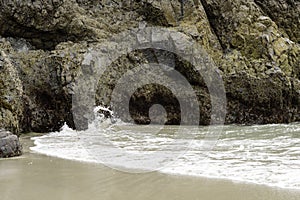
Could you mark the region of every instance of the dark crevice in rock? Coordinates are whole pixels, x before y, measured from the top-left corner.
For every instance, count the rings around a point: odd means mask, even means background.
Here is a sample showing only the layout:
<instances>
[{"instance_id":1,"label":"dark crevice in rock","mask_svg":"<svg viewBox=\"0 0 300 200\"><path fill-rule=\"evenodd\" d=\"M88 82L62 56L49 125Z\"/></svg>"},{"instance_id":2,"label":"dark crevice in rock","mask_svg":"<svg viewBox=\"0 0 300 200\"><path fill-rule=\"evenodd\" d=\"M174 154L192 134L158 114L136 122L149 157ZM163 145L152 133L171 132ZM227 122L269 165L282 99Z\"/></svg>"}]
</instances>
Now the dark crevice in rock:
<instances>
[{"instance_id":1,"label":"dark crevice in rock","mask_svg":"<svg viewBox=\"0 0 300 200\"><path fill-rule=\"evenodd\" d=\"M97 21L89 20L84 16L85 12L88 12L88 8L86 11L78 6L78 4L72 1L53 1L49 0L45 1L39 0L35 1L25 0L23 1L0 1L0 35L7 37L23 38L25 39L38 49L49 50L53 50L59 43L70 41L75 42L84 41L82 40L96 41L96 36L92 29L97 25ZM85 24L88 23L92 23L93 28Z\"/></svg>"},{"instance_id":2,"label":"dark crevice in rock","mask_svg":"<svg viewBox=\"0 0 300 200\"><path fill-rule=\"evenodd\" d=\"M69 35L65 30L45 31L38 30L32 27L27 27L23 25L20 24L12 19L7 21L7 23L11 28L6 30L2 30L2 34L0 34L4 37L23 38L25 39L32 44L35 48L39 49L48 50L53 50L58 43L69 41L78 41L78 37L77 37L73 35Z\"/></svg>"},{"instance_id":3,"label":"dark crevice in rock","mask_svg":"<svg viewBox=\"0 0 300 200\"><path fill-rule=\"evenodd\" d=\"M200 0L203 7L205 11L206 15L208 19L208 21L213 32L216 36L218 40L218 41L222 48L224 52L228 49L228 45L224 44L221 38L222 36L219 32L217 28L218 26L218 16L217 16L213 13L216 12L210 5L208 5L206 0Z\"/></svg>"}]
</instances>

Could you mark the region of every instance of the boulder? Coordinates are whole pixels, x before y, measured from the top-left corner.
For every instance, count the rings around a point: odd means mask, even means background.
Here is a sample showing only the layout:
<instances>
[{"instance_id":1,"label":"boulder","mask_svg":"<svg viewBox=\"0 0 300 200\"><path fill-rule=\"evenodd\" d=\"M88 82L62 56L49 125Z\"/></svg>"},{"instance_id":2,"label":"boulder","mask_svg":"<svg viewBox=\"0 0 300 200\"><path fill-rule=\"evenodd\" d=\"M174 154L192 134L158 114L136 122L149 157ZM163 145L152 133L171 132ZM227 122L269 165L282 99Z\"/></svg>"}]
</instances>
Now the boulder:
<instances>
[{"instance_id":1,"label":"boulder","mask_svg":"<svg viewBox=\"0 0 300 200\"><path fill-rule=\"evenodd\" d=\"M22 146L19 141L19 138L15 135L8 131L6 131L2 129L0 129L0 158L4 158L18 156L22 154Z\"/></svg>"}]
</instances>

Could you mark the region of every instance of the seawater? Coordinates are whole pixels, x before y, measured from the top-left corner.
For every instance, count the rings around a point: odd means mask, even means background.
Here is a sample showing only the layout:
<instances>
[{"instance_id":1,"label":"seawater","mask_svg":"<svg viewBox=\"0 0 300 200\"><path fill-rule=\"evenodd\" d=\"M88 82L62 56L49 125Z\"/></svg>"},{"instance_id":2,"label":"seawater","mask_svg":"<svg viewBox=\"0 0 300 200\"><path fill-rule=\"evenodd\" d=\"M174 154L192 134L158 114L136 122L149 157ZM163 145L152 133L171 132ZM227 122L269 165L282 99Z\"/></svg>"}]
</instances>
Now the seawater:
<instances>
[{"instance_id":1,"label":"seawater","mask_svg":"<svg viewBox=\"0 0 300 200\"><path fill-rule=\"evenodd\" d=\"M30 148L33 152L66 159L103 164L110 167L135 173L145 173L149 171L158 171L162 173L200 177L208 177L222 179L228 179L233 181L260 184L281 188L300 189L300 124L262 125L248 126L228 125L222 127L221 133L215 142L208 148L203 148L209 127L152 126L141 126L123 123L119 121L113 124L108 120L101 120L92 124L88 130L82 131L71 130L66 124L59 132L55 132L39 137L33 137L35 146ZM180 128L188 134L177 135L176 133Z\"/></svg>"}]
</instances>

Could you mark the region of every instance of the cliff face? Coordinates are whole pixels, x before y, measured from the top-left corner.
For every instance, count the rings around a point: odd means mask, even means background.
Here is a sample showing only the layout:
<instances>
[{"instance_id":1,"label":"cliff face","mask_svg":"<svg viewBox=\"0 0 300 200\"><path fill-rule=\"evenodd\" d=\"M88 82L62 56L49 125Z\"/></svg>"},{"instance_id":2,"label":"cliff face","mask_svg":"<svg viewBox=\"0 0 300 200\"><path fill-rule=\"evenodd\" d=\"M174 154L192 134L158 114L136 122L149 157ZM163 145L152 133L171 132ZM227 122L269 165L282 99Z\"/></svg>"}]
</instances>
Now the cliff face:
<instances>
[{"instance_id":1,"label":"cliff face","mask_svg":"<svg viewBox=\"0 0 300 200\"><path fill-rule=\"evenodd\" d=\"M78 77L91 67L84 63L86 53L108 40L112 35L141 26L160 26L179 32L202 46L215 63L224 81L227 99L227 110L226 123L286 123L300 120L300 63L299 28L300 2L291 0L228 0L187 0L183 1L171 0L134 1L108 0L65 0L61 1L51 0L36 1L26 0L21 1L13 0L8 1L0 0L0 111L0 126L16 133L29 131L46 132L56 130L65 122L74 127L72 112L72 97L74 85ZM210 96L202 77L196 72L192 65L173 53L155 49L147 49L140 51L134 51L119 58L111 64L100 79L96 97L98 104L110 105L110 97L117 82L128 70L146 63L161 62L176 69L187 79L196 92L200 107L200 124L209 124L211 108ZM130 112L135 121L141 123L149 123L148 110L152 104L163 104L168 114L168 124L180 123L180 111L178 103L170 91L157 85L148 85L135 92L131 99Z\"/></svg>"}]
</instances>

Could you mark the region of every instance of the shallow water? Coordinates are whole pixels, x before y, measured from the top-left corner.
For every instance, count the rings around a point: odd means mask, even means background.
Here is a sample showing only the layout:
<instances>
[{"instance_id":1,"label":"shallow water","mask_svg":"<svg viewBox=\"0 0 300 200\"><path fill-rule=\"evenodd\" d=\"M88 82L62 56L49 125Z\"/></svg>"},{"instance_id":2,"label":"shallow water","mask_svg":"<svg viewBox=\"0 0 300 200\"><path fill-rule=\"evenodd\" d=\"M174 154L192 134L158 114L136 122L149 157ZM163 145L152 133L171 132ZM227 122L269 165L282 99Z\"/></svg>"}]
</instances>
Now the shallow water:
<instances>
[{"instance_id":1,"label":"shallow water","mask_svg":"<svg viewBox=\"0 0 300 200\"><path fill-rule=\"evenodd\" d=\"M300 190L300 124L251 126L226 126L219 130L221 134L216 140L209 143L205 142L209 132L208 127L148 126L136 126L119 123L113 125L103 123L99 125L90 127L87 131L77 132L65 126L61 132L51 133L45 136L33 138L36 146L31 148L32 151L43 154L67 159L101 164L124 172L141 173L156 171L161 173L186 176L225 179L236 182L260 184L272 187L293 189ZM176 134L180 128L183 134Z\"/></svg>"},{"instance_id":2,"label":"shallow water","mask_svg":"<svg viewBox=\"0 0 300 200\"><path fill-rule=\"evenodd\" d=\"M86 163L55 158L42 155L26 151L22 157L5 160L0 160L0 188L1 200L33 200L37 199L50 200L56 199L57 200L127 200L197 200L258 200L262 199L267 200L298 200L300 196L300 191L294 190L282 189L252 184L247 184L217 179L209 179L197 177L190 177L171 175L156 172L135 174L118 171L99 164ZM22 142L30 143L29 139L23 139Z\"/></svg>"},{"instance_id":3,"label":"shallow water","mask_svg":"<svg viewBox=\"0 0 300 200\"><path fill-rule=\"evenodd\" d=\"M298 187L299 159L299 125L275 125L246 127L234 126L224 126L224 133L212 149L204 148L199 142L205 139L206 128L188 127L183 127L195 135L187 140L177 138L172 132L176 131L179 127L167 127L158 133L152 135L158 127L139 127L123 124L117 124L113 127L107 128L106 138L112 141L106 145L97 140L93 140L87 145L87 135L99 136L92 133L92 128L85 132L76 132L66 127L60 132L37 137L32 141L29 134L21 140L25 149L25 153L22 157L0 160L0 200L33 200L37 199L50 200L80 200L85 199L94 200L155 200L199 200L233 200L260 200L296 200L300 199L300 189L286 189L285 187ZM147 161L147 152L155 151L159 149L163 152L174 150L184 153L177 157L170 156L165 158L175 159L173 163L168 160L153 172L143 173L138 168L148 169L156 165L145 166L137 165L130 153L134 153L137 160ZM110 149L112 145L119 146L124 151L120 159L104 159L111 152L104 149ZM102 149L104 153L99 156L91 156L95 152L95 147ZM42 155L47 154L66 158L71 160L63 159ZM262 183L266 185L252 184L248 182ZM130 171L127 167L131 167L131 174L123 171ZM277 187L266 186L275 184ZM107 162L115 162L114 165ZM136 138L141 138L138 142ZM169 154L159 154L164 156ZM264 175L267 171L269 175ZM95 162L90 163L81 161Z\"/></svg>"}]
</instances>

